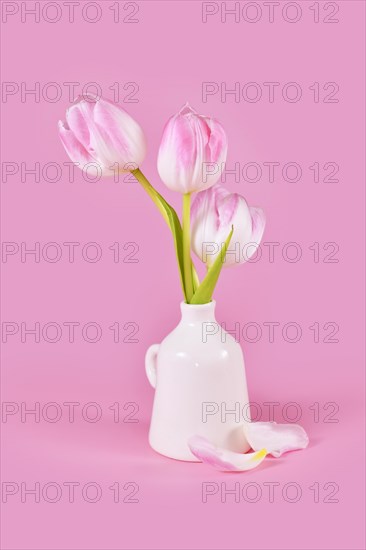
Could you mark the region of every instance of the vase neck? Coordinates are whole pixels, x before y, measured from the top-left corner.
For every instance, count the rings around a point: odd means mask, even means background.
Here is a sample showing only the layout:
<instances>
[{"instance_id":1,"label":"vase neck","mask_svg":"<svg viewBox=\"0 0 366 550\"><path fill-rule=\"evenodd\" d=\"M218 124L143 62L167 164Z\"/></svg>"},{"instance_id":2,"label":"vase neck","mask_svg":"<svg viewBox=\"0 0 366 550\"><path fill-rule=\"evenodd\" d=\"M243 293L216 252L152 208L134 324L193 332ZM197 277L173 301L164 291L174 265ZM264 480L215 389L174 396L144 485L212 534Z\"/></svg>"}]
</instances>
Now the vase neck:
<instances>
[{"instance_id":1,"label":"vase neck","mask_svg":"<svg viewBox=\"0 0 366 550\"><path fill-rule=\"evenodd\" d=\"M195 304L188 304L184 302L181 303L182 322L195 323L215 321L215 310L216 302L214 301L208 302L210 303L197 305Z\"/></svg>"}]
</instances>

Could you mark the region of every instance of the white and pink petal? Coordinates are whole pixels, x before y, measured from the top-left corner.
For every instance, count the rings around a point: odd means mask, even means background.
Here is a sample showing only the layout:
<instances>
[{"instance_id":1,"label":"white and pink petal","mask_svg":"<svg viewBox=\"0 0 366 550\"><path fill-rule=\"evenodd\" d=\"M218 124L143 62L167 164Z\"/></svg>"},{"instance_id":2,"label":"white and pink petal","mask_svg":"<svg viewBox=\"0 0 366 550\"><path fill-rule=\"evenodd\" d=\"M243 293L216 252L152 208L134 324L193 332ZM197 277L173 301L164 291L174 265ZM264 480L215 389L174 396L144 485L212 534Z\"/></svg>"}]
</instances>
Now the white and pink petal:
<instances>
[{"instance_id":1,"label":"white and pink petal","mask_svg":"<svg viewBox=\"0 0 366 550\"><path fill-rule=\"evenodd\" d=\"M260 450L264 445L269 453L275 457L279 457L283 454L289 451L304 449L309 445L309 439L307 433L300 425L292 424L278 424L275 422L253 422L246 423L243 429L247 440L253 450Z\"/></svg>"},{"instance_id":2,"label":"white and pink petal","mask_svg":"<svg viewBox=\"0 0 366 550\"><path fill-rule=\"evenodd\" d=\"M204 437L198 436L194 436L189 439L188 444L192 454L202 462L211 466L220 471L233 472L247 471L255 468L261 464L267 454L266 448L256 452L243 454L230 451L216 446Z\"/></svg>"},{"instance_id":3,"label":"white and pink petal","mask_svg":"<svg viewBox=\"0 0 366 550\"><path fill-rule=\"evenodd\" d=\"M88 163L94 161L93 157L89 153L76 137L74 133L60 120L58 125L60 138L66 152L72 161L79 164L81 169Z\"/></svg>"}]
</instances>

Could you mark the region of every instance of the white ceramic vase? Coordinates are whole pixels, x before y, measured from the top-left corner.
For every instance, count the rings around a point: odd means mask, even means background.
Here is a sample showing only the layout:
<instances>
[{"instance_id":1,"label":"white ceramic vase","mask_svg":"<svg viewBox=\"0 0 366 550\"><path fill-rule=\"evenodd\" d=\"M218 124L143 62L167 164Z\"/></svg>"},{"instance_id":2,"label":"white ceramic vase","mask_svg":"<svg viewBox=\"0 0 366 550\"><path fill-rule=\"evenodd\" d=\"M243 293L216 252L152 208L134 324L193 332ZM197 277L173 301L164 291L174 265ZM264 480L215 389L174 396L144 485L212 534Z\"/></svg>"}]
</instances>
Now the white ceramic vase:
<instances>
[{"instance_id":1,"label":"white ceramic vase","mask_svg":"<svg viewBox=\"0 0 366 550\"><path fill-rule=\"evenodd\" d=\"M235 452L245 452L250 448L244 436L243 422L250 421L249 415L248 396L243 356L241 348L232 336L222 329L215 319L215 301L202 305L193 305L181 303L182 318L177 327L159 344L151 345L147 352L145 363L147 376L155 391L149 438L150 446L160 454L176 459L187 461L197 461L188 446L187 441L193 434L205 437L216 445ZM237 414L245 410L245 415Z\"/></svg>"}]
</instances>

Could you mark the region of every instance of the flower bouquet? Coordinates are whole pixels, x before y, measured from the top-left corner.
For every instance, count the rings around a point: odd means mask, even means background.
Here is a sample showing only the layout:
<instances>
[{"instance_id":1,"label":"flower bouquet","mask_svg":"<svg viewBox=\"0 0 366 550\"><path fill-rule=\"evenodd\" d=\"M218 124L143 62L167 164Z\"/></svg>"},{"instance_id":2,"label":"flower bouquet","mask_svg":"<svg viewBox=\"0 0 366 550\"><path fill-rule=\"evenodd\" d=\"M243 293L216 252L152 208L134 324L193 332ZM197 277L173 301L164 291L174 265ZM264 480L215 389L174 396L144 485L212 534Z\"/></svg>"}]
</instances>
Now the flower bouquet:
<instances>
[{"instance_id":1,"label":"flower bouquet","mask_svg":"<svg viewBox=\"0 0 366 550\"><path fill-rule=\"evenodd\" d=\"M254 424L250 423L249 403L242 350L239 344L215 323L213 294L223 267L244 263L256 252L264 232L265 218L262 209L249 206L243 196L228 191L218 183L226 160L227 152L227 136L221 124L213 118L199 114L187 104L175 115L169 119L164 129L157 160L158 174L169 189L182 194L182 214L181 221L175 210L151 184L140 169L146 154L146 141L142 128L124 109L106 100L87 96L78 99L67 111L66 122L59 122L60 137L69 158L82 169L93 163L105 177L130 171L156 205L172 234L183 296L181 306L182 318L177 327L159 344L152 345L147 351L145 365L148 379L156 390L149 436L151 446L158 452L169 457L189 461L206 461L222 469L249 469L259 464L268 453L274 454L305 446L307 437L299 426L289 426L285 436L279 437L279 427L271 425L268 433L266 426L253 430ZM191 256L192 251L207 267L206 275L200 280ZM237 406L246 413L242 419L228 412ZM263 428L267 445L263 448ZM243 456L251 447L255 452Z\"/></svg>"},{"instance_id":2,"label":"flower bouquet","mask_svg":"<svg viewBox=\"0 0 366 550\"><path fill-rule=\"evenodd\" d=\"M87 96L78 100L67 110L66 123L59 122L60 137L69 156L82 169L91 163L95 163L103 175L110 176L123 172L131 172L152 199L169 227L173 237L184 300L189 304L204 304L210 302L222 267L243 263L255 253L264 232L265 220L263 211L259 208L249 207L244 197L229 192L218 184L227 155L227 136L221 124L213 118L197 114L187 103L165 126L159 151L157 164L160 177L168 188L183 195L182 225L176 212L149 182L140 169L146 153L146 140L141 127L121 108L108 101ZM207 265L207 273L201 283L191 258L191 250ZM191 208L191 196L197 194Z\"/></svg>"}]
</instances>

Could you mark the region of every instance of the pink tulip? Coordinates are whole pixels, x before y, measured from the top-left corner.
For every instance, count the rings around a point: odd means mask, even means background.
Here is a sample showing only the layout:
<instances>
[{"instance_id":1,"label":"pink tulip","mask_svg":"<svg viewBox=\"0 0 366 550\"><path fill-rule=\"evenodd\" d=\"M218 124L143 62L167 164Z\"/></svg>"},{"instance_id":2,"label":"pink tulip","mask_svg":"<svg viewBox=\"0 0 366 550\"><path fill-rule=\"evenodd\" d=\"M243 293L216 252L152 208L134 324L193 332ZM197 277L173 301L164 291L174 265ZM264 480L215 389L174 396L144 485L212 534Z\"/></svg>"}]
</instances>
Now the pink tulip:
<instances>
[{"instance_id":1,"label":"pink tulip","mask_svg":"<svg viewBox=\"0 0 366 550\"><path fill-rule=\"evenodd\" d=\"M95 98L91 96L85 96L77 99L66 112L66 122L59 121L59 131L61 140L68 155L72 161L79 164L81 169L88 163L95 163L99 165L103 175L112 175L117 172L126 172L138 167L144 159L146 152L146 143L144 134L138 123L122 108L106 100Z\"/></svg>"},{"instance_id":2,"label":"pink tulip","mask_svg":"<svg viewBox=\"0 0 366 550\"><path fill-rule=\"evenodd\" d=\"M200 191L207 189L217 182L222 172L222 163L226 161L227 149L227 139L224 129L216 119L197 114L187 103L179 113L170 118L164 130L158 156L158 171L162 180L168 188L183 194Z\"/></svg>"},{"instance_id":3,"label":"pink tulip","mask_svg":"<svg viewBox=\"0 0 366 550\"><path fill-rule=\"evenodd\" d=\"M260 243L265 227L265 215L261 208L249 207L245 199L238 194L231 193L218 184L213 187L198 194L193 203L191 213L191 246L195 253L208 267L212 265L216 258L220 253L233 225L234 230L223 266L235 265L237 263L243 263L255 253Z\"/></svg>"}]
</instances>

